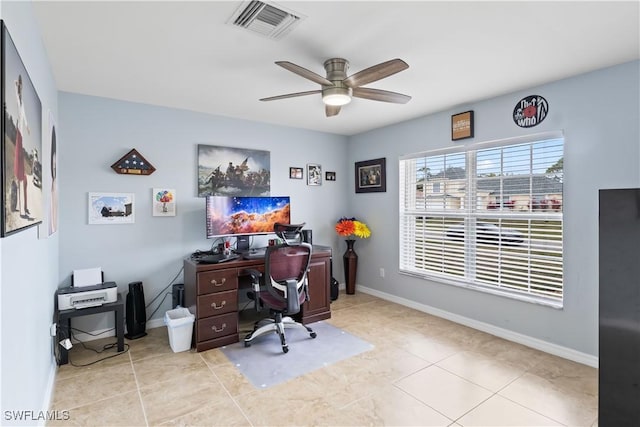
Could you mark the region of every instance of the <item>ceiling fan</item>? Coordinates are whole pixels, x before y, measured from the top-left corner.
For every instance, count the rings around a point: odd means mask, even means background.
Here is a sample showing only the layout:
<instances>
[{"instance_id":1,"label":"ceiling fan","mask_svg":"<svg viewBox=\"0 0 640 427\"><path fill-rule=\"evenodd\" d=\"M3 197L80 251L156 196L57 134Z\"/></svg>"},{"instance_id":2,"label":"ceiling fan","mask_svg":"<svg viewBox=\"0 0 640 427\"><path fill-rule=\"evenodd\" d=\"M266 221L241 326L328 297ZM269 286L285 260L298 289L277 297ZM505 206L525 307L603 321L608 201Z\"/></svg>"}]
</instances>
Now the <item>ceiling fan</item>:
<instances>
[{"instance_id":1,"label":"ceiling fan","mask_svg":"<svg viewBox=\"0 0 640 427\"><path fill-rule=\"evenodd\" d=\"M326 78L307 69L287 61L277 61L276 64L292 72L321 85L323 89L288 94L264 98L259 101L269 101L316 94L321 94L327 117L336 116L340 111L342 106L348 104L353 97L386 102L405 104L412 98L408 95L377 89L361 87L368 84L386 78L410 67L402 59L394 59L373 66L347 77L348 61L342 58L332 58L324 62L324 67L326 71Z\"/></svg>"}]
</instances>

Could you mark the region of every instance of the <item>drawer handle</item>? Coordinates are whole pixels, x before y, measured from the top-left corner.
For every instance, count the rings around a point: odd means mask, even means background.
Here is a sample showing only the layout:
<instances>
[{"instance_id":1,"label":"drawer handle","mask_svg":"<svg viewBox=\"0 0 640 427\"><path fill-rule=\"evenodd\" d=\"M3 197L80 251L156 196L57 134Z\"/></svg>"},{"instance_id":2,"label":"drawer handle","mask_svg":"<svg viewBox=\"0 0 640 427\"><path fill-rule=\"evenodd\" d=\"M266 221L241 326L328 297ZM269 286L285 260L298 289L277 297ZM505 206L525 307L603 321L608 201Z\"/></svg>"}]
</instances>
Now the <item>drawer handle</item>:
<instances>
[{"instance_id":1,"label":"drawer handle","mask_svg":"<svg viewBox=\"0 0 640 427\"><path fill-rule=\"evenodd\" d=\"M217 305L216 302L211 303L211 307L215 309L216 310L223 309L226 304L226 300L222 301L222 302L220 306Z\"/></svg>"},{"instance_id":2,"label":"drawer handle","mask_svg":"<svg viewBox=\"0 0 640 427\"><path fill-rule=\"evenodd\" d=\"M216 332L221 332L225 330L227 325L225 324L227 323L223 323L221 329L218 329L215 325L211 327L212 330Z\"/></svg>"},{"instance_id":3,"label":"drawer handle","mask_svg":"<svg viewBox=\"0 0 640 427\"><path fill-rule=\"evenodd\" d=\"M218 283L216 279L211 279L210 283L214 285L215 286L222 286L226 282L226 278L223 277L220 283Z\"/></svg>"}]
</instances>

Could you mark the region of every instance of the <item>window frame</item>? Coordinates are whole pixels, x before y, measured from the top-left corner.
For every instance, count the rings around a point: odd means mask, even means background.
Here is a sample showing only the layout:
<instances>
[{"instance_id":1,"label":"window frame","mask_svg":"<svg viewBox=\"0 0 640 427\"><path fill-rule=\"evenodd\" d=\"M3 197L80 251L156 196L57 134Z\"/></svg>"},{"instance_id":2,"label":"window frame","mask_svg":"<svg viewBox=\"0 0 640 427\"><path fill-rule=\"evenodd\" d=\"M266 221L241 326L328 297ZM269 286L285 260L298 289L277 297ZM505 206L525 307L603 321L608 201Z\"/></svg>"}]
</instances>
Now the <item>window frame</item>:
<instances>
[{"instance_id":1,"label":"window frame","mask_svg":"<svg viewBox=\"0 0 640 427\"><path fill-rule=\"evenodd\" d=\"M402 274L528 302L562 309L565 296L565 263L564 208L566 201L564 194L564 169L562 173L562 195L560 201L562 209L539 212L529 210L526 214L501 209L494 211L478 208L478 183L482 177L477 176L477 160L478 152L494 148L502 150L506 147L543 142L549 140L562 139L562 149L561 158L564 158L566 142L563 131L553 131L492 141L475 143L409 154L399 157L399 272ZM476 224L486 218L496 219L501 226L503 221L528 221L529 236L533 236L532 232L538 230L531 221L553 221L559 223L559 250L560 264L554 259L561 276L559 284L560 297L541 295L542 291L532 291L532 265L537 261L529 242L529 252L526 258L529 268L527 285L509 287L504 284L481 283L475 274L476 258L483 248L476 240ZM464 206L456 210L447 210L447 201L443 201L443 210L430 210L426 201L429 194L424 190L424 205L420 208L409 202L412 196L417 203L418 196L409 195L410 185L419 182L418 176L419 164L414 164L414 171L407 172L406 167L411 160L424 159L422 164L426 171L427 159L439 156L451 156L462 152L465 158L466 186L463 199ZM425 251L429 250L429 243L414 245L402 241L406 239L414 241L418 238L426 239L429 218L443 221L443 231L447 219L461 219L464 226L464 237L463 252L464 274L458 278L447 272L440 273L426 268L428 257ZM443 265L451 257L443 251L442 259ZM500 258L503 254L504 247L500 246L496 252ZM443 182L440 194L446 194L447 188ZM407 179L407 173L413 173L414 182ZM526 176L533 177L537 175L532 169ZM417 225L416 221L422 217L422 226ZM528 158L533 162L534 155L532 151ZM504 199L505 195L501 188L500 197ZM531 182L532 197L535 189ZM425 188L429 182L424 178ZM422 255L416 253L416 249L420 250ZM421 263L422 269L415 266ZM504 178L500 179L503 186Z\"/></svg>"}]
</instances>

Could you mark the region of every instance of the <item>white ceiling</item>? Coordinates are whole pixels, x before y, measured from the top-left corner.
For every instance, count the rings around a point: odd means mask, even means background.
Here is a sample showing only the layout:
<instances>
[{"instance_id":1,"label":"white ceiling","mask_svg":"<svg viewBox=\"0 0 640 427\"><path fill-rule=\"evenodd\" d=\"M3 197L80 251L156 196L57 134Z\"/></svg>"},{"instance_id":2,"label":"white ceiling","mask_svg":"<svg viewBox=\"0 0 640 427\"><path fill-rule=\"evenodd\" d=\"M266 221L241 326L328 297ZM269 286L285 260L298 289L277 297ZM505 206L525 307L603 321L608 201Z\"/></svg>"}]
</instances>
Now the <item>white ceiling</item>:
<instances>
[{"instance_id":1,"label":"white ceiling","mask_svg":"<svg viewBox=\"0 0 640 427\"><path fill-rule=\"evenodd\" d=\"M236 9L247 2L237 1L156 2L33 1L57 84L60 90L341 134L350 135L551 81L640 58L639 2L552 2L366 1L344 2L314 1L281 1L276 3L307 17L282 40L272 40L226 23ZM374 83L370 87L403 93L414 97L407 105L392 104L355 98L338 116L326 118L320 94L262 103L258 98L316 89L320 86L273 64L278 60L290 61L324 76L323 61L338 56L350 61L349 75L389 59L402 58L411 68Z\"/></svg>"}]
</instances>

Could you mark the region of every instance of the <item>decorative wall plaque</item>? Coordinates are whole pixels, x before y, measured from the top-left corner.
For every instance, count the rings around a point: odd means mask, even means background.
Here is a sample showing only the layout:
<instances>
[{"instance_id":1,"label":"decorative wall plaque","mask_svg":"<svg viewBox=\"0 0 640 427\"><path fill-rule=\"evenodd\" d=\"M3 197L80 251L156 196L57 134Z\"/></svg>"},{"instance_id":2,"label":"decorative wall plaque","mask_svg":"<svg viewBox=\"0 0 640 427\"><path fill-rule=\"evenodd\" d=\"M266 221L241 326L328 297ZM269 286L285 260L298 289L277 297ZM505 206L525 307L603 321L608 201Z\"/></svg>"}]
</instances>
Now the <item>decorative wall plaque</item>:
<instances>
[{"instance_id":1,"label":"decorative wall plaque","mask_svg":"<svg viewBox=\"0 0 640 427\"><path fill-rule=\"evenodd\" d=\"M156 170L137 150L133 149L115 163L110 167L120 174L143 175L150 175Z\"/></svg>"},{"instance_id":2,"label":"decorative wall plaque","mask_svg":"<svg viewBox=\"0 0 640 427\"><path fill-rule=\"evenodd\" d=\"M548 114L549 106L547 101L544 97L537 95L530 95L518 101L513 111L513 119L516 125L524 128L528 128L536 126L544 120Z\"/></svg>"},{"instance_id":3,"label":"decorative wall plaque","mask_svg":"<svg viewBox=\"0 0 640 427\"><path fill-rule=\"evenodd\" d=\"M474 111L467 111L459 114L452 115L451 122L452 127L451 132L451 137L453 141L469 138L472 138L474 135Z\"/></svg>"}]
</instances>

